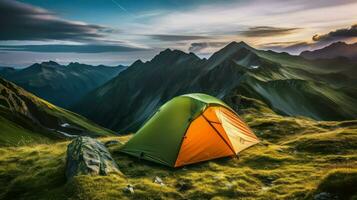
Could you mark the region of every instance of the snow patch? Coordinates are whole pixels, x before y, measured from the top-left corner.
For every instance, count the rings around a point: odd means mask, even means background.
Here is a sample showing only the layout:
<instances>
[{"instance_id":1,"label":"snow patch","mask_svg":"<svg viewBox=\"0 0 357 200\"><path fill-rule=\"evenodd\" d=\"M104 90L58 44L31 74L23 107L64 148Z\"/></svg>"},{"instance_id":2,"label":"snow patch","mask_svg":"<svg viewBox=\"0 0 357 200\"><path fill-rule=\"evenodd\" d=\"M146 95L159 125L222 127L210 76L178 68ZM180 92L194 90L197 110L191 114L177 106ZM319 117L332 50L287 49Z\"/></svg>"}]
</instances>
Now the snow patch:
<instances>
[{"instance_id":1,"label":"snow patch","mask_svg":"<svg viewBox=\"0 0 357 200\"><path fill-rule=\"evenodd\" d=\"M67 123L63 123L62 125L61 123L61 127L69 127L71 125Z\"/></svg>"},{"instance_id":2,"label":"snow patch","mask_svg":"<svg viewBox=\"0 0 357 200\"><path fill-rule=\"evenodd\" d=\"M72 138L77 137L77 135L72 135L62 131L57 130L57 132L67 137Z\"/></svg>"}]
</instances>

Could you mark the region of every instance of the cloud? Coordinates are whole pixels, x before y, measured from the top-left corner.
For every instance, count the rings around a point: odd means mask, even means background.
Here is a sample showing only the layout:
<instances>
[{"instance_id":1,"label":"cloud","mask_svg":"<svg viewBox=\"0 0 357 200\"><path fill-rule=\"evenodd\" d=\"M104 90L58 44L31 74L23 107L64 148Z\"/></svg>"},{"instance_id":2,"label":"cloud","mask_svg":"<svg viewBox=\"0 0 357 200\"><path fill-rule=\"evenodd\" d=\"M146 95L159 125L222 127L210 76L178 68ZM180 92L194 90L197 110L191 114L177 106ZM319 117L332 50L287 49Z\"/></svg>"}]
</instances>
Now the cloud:
<instances>
[{"instance_id":1,"label":"cloud","mask_svg":"<svg viewBox=\"0 0 357 200\"><path fill-rule=\"evenodd\" d=\"M227 44L229 42L199 42L197 43L191 43L189 49L190 52L199 52L206 49L211 48L218 48L223 46Z\"/></svg>"},{"instance_id":2,"label":"cloud","mask_svg":"<svg viewBox=\"0 0 357 200\"><path fill-rule=\"evenodd\" d=\"M338 29L334 31L328 32L330 33L320 35L318 34L314 35L312 38L313 41L321 42L326 41L334 41L343 39L347 39L357 37L357 24L355 24L348 28Z\"/></svg>"},{"instance_id":3,"label":"cloud","mask_svg":"<svg viewBox=\"0 0 357 200\"><path fill-rule=\"evenodd\" d=\"M0 34L0 40L62 40L81 41L96 40L103 37L107 33L113 32L112 28L92 24L88 24L81 22L71 21L60 18L53 13L42 8L12 0L0 0L0 25L1 29Z\"/></svg>"},{"instance_id":4,"label":"cloud","mask_svg":"<svg viewBox=\"0 0 357 200\"><path fill-rule=\"evenodd\" d=\"M155 34L151 35L147 35L153 39L163 41L181 41L198 40L205 39L209 39L211 38L207 36L191 35L179 35L161 34Z\"/></svg>"},{"instance_id":5,"label":"cloud","mask_svg":"<svg viewBox=\"0 0 357 200\"><path fill-rule=\"evenodd\" d=\"M266 43L259 45L261 48L265 49L269 49L282 52L289 52L294 54L298 54L303 51L310 50L319 49L329 45L332 43L339 41L346 42L352 42L356 41L357 37L357 24L355 24L348 28L344 28L331 31L325 34L319 35L317 34L312 37L312 41L298 41L278 42L274 42Z\"/></svg>"},{"instance_id":6,"label":"cloud","mask_svg":"<svg viewBox=\"0 0 357 200\"><path fill-rule=\"evenodd\" d=\"M268 37L272 36L285 35L293 33L300 29L301 28L284 28L268 26L255 26L257 27L252 27L247 30L239 32L241 34L248 37Z\"/></svg>"},{"instance_id":7,"label":"cloud","mask_svg":"<svg viewBox=\"0 0 357 200\"><path fill-rule=\"evenodd\" d=\"M52 44L54 45L0 45L0 50L7 51L29 51L34 52L55 53L65 53L69 52L76 53L94 53L115 52L124 52L141 51L148 50L148 49L133 47L129 47L118 45L106 45L102 44L96 45L97 44L75 45L58 45Z\"/></svg>"}]
</instances>

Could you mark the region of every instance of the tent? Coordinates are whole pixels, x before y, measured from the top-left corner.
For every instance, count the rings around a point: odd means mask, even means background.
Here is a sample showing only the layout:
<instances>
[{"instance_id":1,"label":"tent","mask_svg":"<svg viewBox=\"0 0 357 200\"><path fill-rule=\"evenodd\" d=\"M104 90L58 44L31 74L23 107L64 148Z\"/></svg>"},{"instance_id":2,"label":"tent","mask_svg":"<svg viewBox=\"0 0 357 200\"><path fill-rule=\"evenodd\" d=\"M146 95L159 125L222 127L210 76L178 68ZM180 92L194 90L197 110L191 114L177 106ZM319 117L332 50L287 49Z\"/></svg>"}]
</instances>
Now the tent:
<instances>
[{"instance_id":1,"label":"tent","mask_svg":"<svg viewBox=\"0 0 357 200\"><path fill-rule=\"evenodd\" d=\"M220 100L214 97L203 94L196 93L179 96L174 98L163 105L158 110L132 137L127 143L123 145L120 151L139 158L151 161L172 167L178 167L199 162L227 156L235 156L239 152L259 142L259 140L246 124L242 120L230 107Z\"/></svg>"}]
</instances>

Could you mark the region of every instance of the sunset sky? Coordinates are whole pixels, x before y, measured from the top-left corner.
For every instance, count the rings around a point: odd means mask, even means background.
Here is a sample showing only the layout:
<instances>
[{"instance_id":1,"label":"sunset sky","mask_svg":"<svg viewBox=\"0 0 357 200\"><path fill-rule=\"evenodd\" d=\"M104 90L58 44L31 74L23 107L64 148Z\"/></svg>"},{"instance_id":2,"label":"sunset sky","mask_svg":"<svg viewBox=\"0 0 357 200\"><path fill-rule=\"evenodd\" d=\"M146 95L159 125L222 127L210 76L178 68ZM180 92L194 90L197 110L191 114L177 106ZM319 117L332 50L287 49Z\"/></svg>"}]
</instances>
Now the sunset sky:
<instances>
[{"instance_id":1,"label":"sunset sky","mask_svg":"<svg viewBox=\"0 0 357 200\"><path fill-rule=\"evenodd\" d=\"M8 0L0 0L0 66L8 66L21 67L37 62L52 60L65 64L71 61L92 64L104 64L108 65L129 64L138 59L146 60L151 58L160 51L166 48L180 49L186 52L193 52L202 57L208 57L212 53L232 41L244 41L256 48L269 49L297 54L303 50L320 48L336 41L344 41L348 43L357 42L357 0L223 0L219 1L199 0L194 1L184 0L88 0L24 0L20 1Z\"/></svg>"}]
</instances>

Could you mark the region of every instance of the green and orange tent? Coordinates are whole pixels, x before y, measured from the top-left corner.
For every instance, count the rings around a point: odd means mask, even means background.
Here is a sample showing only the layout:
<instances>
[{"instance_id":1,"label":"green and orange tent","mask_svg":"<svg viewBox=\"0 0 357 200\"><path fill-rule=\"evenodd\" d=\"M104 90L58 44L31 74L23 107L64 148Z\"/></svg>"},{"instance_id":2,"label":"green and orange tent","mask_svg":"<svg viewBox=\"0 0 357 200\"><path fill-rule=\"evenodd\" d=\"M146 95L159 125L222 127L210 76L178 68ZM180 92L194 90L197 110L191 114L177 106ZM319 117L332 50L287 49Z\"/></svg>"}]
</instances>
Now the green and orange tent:
<instances>
[{"instance_id":1,"label":"green and orange tent","mask_svg":"<svg viewBox=\"0 0 357 200\"><path fill-rule=\"evenodd\" d=\"M133 136L127 143L123 145L120 151L139 158L151 161L172 167L178 167L199 162L227 156L235 156L241 151L259 142L259 140L251 130L231 108L219 99L208 95L196 93L176 97L164 104Z\"/></svg>"}]
</instances>

